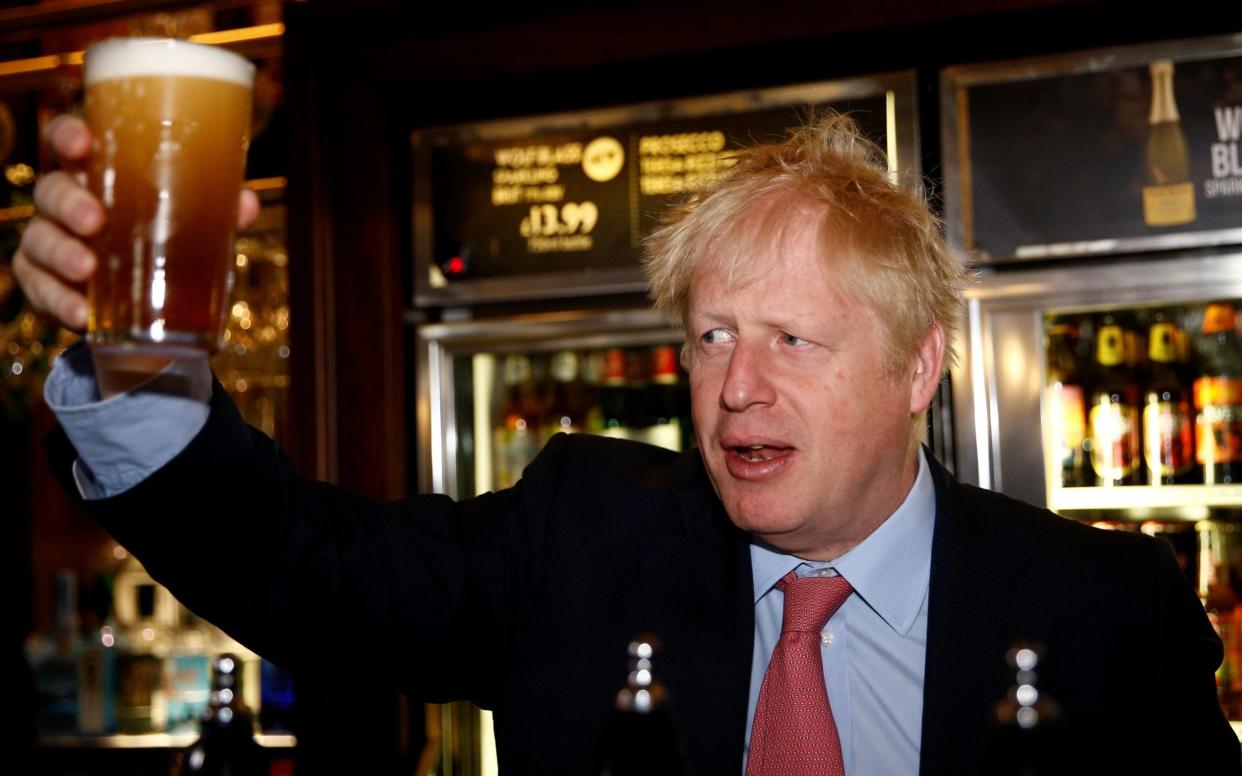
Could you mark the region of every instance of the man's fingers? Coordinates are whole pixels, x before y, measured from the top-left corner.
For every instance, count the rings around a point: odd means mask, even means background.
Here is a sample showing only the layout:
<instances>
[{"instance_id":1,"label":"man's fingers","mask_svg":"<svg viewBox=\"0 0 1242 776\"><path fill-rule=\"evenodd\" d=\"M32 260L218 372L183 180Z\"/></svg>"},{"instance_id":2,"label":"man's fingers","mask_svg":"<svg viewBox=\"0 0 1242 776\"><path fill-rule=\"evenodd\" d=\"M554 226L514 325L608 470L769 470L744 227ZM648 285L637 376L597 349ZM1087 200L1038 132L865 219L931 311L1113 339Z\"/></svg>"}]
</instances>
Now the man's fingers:
<instances>
[{"instance_id":1,"label":"man's fingers","mask_svg":"<svg viewBox=\"0 0 1242 776\"><path fill-rule=\"evenodd\" d=\"M29 223L23 233L21 247L30 262L71 282L83 282L93 273L96 263L94 255L86 245L47 219L36 215Z\"/></svg>"},{"instance_id":2,"label":"man's fingers","mask_svg":"<svg viewBox=\"0 0 1242 776\"><path fill-rule=\"evenodd\" d=\"M22 248L14 254L13 271L28 298L35 309L52 315L70 328L81 329L86 326L86 301L82 294L65 284L58 278L30 261Z\"/></svg>"},{"instance_id":3,"label":"man's fingers","mask_svg":"<svg viewBox=\"0 0 1242 776\"><path fill-rule=\"evenodd\" d=\"M243 189L240 195L238 211L238 230L246 230L256 219L260 209L260 204L257 196L254 191L247 189Z\"/></svg>"},{"instance_id":4,"label":"man's fingers","mask_svg":"<svg viewBox=\"0 0 1242 776\"><path fill-rule=\"evenodd\" d=\"M35 205L40 212L61 223L77 235L89 236L99 229L104 219L103 208L93 196L77 182L72 174L64 171L56 171L42 177L36 185L34 192Z\"/></svg>"},{"instance_id":5,"label":"man's fingers","mask_svg":"<svg viewBox=\"0 0 1242 776\"><path fill-rule=\"evenodd\" d=\"M73 162L85 159L90 151L91 143L91 137L85 123L79 118L69 115L59 115L52 119L45 127L44 134L55 152L65 161Z\"/></svg>"}]
</instances>

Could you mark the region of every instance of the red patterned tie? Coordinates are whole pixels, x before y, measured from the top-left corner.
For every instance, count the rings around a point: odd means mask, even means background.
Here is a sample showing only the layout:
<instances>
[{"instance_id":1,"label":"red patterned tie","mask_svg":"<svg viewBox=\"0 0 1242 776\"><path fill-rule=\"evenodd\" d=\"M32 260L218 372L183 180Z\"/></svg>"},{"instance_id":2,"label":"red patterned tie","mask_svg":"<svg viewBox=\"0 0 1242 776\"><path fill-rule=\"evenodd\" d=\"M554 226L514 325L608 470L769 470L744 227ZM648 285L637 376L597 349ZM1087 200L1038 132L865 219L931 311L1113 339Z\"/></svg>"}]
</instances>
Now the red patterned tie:
<instances>
[{"instance_id":1,"label":"red patterned tie","mask_svg":"<svg viewBox=\"0 0 1242 776\"><path fill-rule=\"evenodd\" d=\"M762 685L754 718L746 776L806 775L811 776L845 776L843 758L839 736L826 693L821 657L821 631L829 619L852 592L852 586L841 576L800 578L792 571L775 585L784 592L784 610L781 636L774 650Z\"/></svg>"}]
</instances>

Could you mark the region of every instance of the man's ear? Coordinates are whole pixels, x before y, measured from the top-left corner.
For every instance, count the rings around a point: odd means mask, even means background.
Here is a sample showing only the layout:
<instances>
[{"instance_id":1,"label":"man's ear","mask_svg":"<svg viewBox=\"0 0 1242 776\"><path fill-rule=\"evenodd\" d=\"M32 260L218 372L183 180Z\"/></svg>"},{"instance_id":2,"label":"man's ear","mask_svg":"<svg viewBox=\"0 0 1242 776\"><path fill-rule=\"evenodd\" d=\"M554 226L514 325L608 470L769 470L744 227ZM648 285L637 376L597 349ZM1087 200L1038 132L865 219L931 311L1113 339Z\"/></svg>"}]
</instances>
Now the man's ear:
<instances>
[{"instance_id":1,"label":"man's ear","mask_svg":"<svg viewBox=\"0 0 1242 776\"><path fill-rule=\"evenodd\" d=\"M939 385L945 349L945 335L938 323L932 323L924 339L914 353L910 399L910 414L918 413L927 409Z\"/></svg>"}]
</instances>

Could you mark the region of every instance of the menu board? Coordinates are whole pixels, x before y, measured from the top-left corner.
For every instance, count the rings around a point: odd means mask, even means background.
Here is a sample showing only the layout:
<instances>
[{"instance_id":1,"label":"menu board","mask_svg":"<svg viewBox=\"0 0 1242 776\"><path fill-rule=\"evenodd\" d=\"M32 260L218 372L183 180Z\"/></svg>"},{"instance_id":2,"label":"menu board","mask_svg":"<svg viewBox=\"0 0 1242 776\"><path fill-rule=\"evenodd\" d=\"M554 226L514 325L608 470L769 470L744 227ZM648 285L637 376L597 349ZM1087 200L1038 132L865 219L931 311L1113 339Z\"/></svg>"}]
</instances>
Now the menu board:
<instances>
[{"instance_id":1,"label":"menu board","mask_svg":"<svg viewBox=\"0 0 1242 776\"><path fill-rule=\"evenodd\" d=\"M520 278L527 287L569 294L584 278L617 270L638 270L642 242L669 208L728 172L738 149L754 144L784 140L790 130L804 125L828 109L849 114L872 140L885 149L892 141L894 102L891 89L874 88L868 93L845 89L836 99L797 101L798 92L786 92L784 103L727 95L700 102L697 110L678 111L676 102L658 109L608 111L593 121L591 115L517 122L511 127L501 122L415 134L415 148L424 178L415 196L430 206L416 225L416 254L431 278L429 296L434 298L436 288L486 286L489 281Z\"/></svg>"},{"instance_id":2,"label":"menu board","mask_svg":"<svg viewBox=\"0 0 1242 776\"><path fill-rule=\"evenodd\" d=\"M1242 241L1242 47L1235 38L1163 44L1037 60L948 69L944 79L948 213L952 240L978 263L997 263L1058 257L1157 250Z\"/></svg>"}]
</instances>

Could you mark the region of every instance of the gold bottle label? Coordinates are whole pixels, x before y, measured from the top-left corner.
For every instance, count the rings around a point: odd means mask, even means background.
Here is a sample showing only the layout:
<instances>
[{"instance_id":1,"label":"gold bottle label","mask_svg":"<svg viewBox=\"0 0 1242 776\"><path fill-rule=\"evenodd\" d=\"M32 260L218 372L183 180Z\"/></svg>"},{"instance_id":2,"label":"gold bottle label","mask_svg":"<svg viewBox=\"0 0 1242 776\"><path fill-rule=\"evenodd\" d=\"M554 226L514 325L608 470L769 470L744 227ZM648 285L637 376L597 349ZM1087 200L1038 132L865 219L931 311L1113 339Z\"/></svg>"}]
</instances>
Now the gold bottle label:
<instances>
[{"instance_id":1,"label":"gold bottle label","mask_svg":"<svg viewBox=\"0 0 1242 776\"><path fill-rule=\"evenodd\" d=\"M1186 183L1158 186L1144 186L1143 191L1144 220L1146 225L1155 227L1179 225L1193 222L1197 218L1194 187L1192 183Z\"/></svg>"},{"instance_id":2,"label":"gold bottle label","mask_svg":"<svg viewBox=\"0 0 1242 776\"><path fill-rule=\"evenodd\" d=\"M1149 350L1148 355L1151 361L1162 363L1172 363L1178 361L1178 330L1175 324L1167 322L1152 324L1149 335Z\"/></svg>"},{"instance_id":3,"label":"gold bottle label","mask_svg":"<svg viewBox=\"0 0 1242 776\"><path fill-rule=\"evenodd\" d=\"M1228 377L1201 377L1194 384L1195 404L1198 409L1196 417L1197 459L1200 463L1209 465L1242 461L1242 378Z\"/></svg>"}]
</instances>

